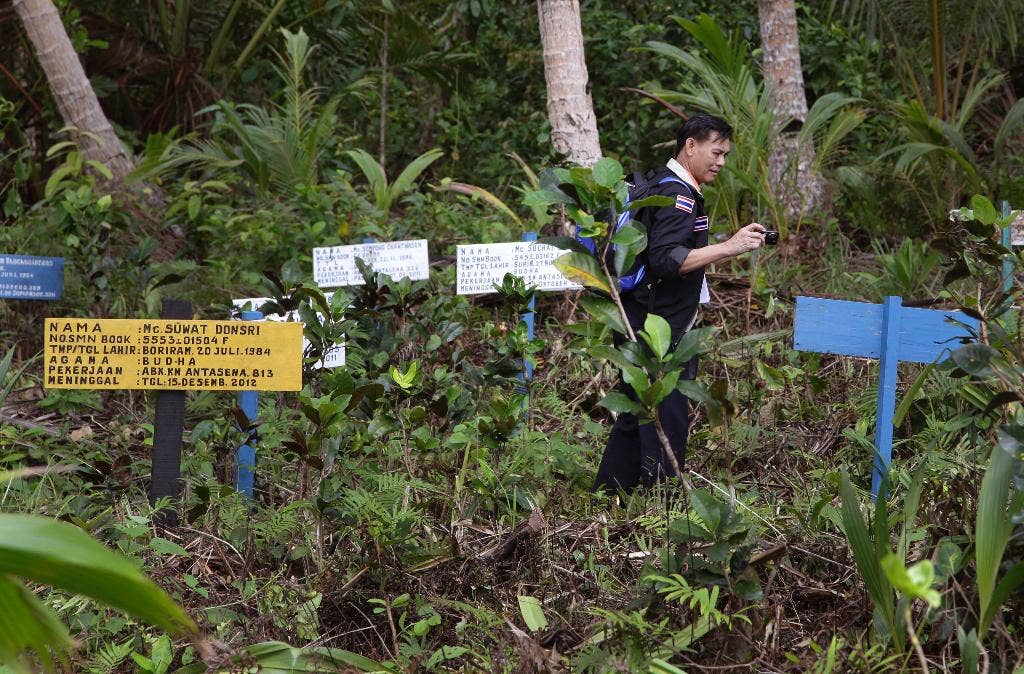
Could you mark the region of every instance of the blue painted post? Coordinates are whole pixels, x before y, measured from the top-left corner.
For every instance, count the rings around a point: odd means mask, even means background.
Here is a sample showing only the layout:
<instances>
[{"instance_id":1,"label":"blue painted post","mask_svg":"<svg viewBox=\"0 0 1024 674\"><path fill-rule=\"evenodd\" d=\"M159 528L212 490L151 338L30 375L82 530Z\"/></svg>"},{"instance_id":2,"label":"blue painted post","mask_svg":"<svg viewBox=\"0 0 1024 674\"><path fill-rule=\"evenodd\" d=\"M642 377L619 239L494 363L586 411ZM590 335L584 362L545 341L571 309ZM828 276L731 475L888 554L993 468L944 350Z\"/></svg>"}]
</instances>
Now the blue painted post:
<instances>
[{"instance_id":1,"label":"blue painted post","mask_svg":"<svg viewBox=\"0 0 1024 674\"><path fill-rule=\"evenodd\" d=\"M249 498L253 498L254 474L256 462L256 453L253 435L247 431L246 441L237 449L234 480L236 490ZM258 391L240 391L237 395L237 404L247 418L250 426L256 419L258 414ZM239 316L243 320L261 320L265 317L262 312L256 311L242 311Z\"/></svg>"},{"instance_id":2,"label":"blue painted post","mask_svg":"<svg viewBox=\"0 0 1024 674\"><path fill-rule=\"evenodd\" d=\"M1009 259L1004 259L1002 266L1002 286L1004 292L1009 292L1012 285L1013 261ZM1008 225L1002 229L1001 236L1001 242L1004 247L1008 249L1012 249L1012 227ZM1010 213L1010 206L1008 201L1003 200L1001 204L1001 214L1005 219Z\"/></svg>"},{"instance_id":3,"label":"blue painted post","mask_svg":"<svg viewBox=\"0 0 1024 674\"><path fill-rule=\"evenodd\" d=\"M522 316L522 321L526 324L529 339L533 340L534 336L535 322L535 305L536 293L531 298L528 306L530 310ZM528 359L524 358L524 381L532 380L533 370L533 365ZM532 242L537 240L538 236L537 232L530 231L522 234L521 240L525 242Z\"/></svg>"},{"instance_id":4,"label":"blue painted post","mask_svg":"<svg viewBox=\"0 0 1024 674\"><path fill-rule=\"evenodd\" d=\"M879 369L878 397L875 442L876 450L872 480L872 498L878 498L883 477L889 470L891 463L893 424L899 355L902 298L898 296L887 296L883 305L882 324L882 346Z\"/></svg>"}]
</instances>

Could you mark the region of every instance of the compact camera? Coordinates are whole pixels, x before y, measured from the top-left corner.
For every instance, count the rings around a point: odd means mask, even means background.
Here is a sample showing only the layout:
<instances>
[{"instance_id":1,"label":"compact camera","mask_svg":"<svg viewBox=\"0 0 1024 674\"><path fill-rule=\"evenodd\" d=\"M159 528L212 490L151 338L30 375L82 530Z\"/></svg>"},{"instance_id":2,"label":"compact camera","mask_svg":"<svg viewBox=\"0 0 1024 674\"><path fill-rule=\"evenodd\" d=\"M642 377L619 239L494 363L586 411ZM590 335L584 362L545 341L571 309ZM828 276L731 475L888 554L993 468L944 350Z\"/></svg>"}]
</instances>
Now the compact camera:
<instances>
[{"instance_id":1,"label":"compact camera","mask_svg":"<svg viewBox=\"0 0 1024 674\"><path fill-rule=\"evenodd\" d=\"M779 231L765 231L763 233L764 245L776 245L779 240Z\"/></svg>"}]
</instances>

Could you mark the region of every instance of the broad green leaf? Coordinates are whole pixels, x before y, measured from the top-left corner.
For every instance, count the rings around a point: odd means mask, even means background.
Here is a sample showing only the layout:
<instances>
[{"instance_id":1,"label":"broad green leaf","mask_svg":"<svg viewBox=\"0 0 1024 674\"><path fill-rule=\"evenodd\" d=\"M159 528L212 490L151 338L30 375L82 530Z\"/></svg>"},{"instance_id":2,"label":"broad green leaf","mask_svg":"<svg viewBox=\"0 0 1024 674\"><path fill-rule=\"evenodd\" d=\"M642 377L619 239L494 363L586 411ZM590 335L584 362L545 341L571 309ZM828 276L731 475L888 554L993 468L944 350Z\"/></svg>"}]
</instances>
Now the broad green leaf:
<instances>
[{"instance_id":1,"label":"broad green leaf","mask_svg":"<svg viewBox=\"0 0 1024 674\"><path fill-rule=\"evenodd\" d=\"M410 362L405 372L401 372L396 366L391 366L390 373L393 381L404 390L408 390L414 386L417 380L419 372L419 362L415 360Z\"/></svg>"},{"instance_id":2,"label":"broad green leaf","mask_svg":"<svg viewBox=\"0 0 1024 674\"><path fill-rule=\"evenodd\" d=\"M379 208L386 202L388 186L385 171L377 161L368 153L361 149L354 149L343 153L353 160L366 178L374 195L374 200Z\"/></svg>"},{"instance_id":3,"label":"broad green leaf","mask_svg":"<svg viewBox=\"0 0 1024 674\"><path fill-rule=\"evenodd\" d=\"M576 201L559 189L541 189L529 192L524 195L522 202L524 205L531 208L541 206L547 206L555 204L575 205Z\"/></svg>"},{"instance_id":4,"label":"broad green leaf","mask_svg":"<svg viewBox=\"0 0 1024 674\"><path fill-rule=\"evenodd\" d=\"M642 415L644 410L641 405L622 393L613 391L605 395L599 404L609 410L618 413L628 413L638 415Z\"/></svg>"},{"instance_id":5,"label":"broad green leaf","mask_svg":"<svg viewBox=\"0 0 1024 674\"><path fill-rule=\"evenodd\" d=\"M9 576L0 574L0 662L17 672L27 674L32 670L21 657L32 655L49 671L54 671L54 658L65 662L73 644L67 630L54 613L29 590Z\"/></svg>"},{"instance_id":6,"label":"broad green leaf","mask_svg":"<svg viewBox=\"0 0 1024 674\"><path fill-rule=\"evenodd\" d=\"M615 245L614 268L616 275L620 276L631 268L637 256L646 248L647 242L646 234L634 225L630 224L623 227L614 234L612 241Z\"/></svg>"},{"instance_id":7,"label":"broad green leaf","mask_svg":"<svg viewBox=\"0 0 1024 674\"><path fill-rule=\"evenodd\" d=\"M568 279L589 287L595 288L608 294L612 293L606 278L597 261L593 256L573 252L569 252L560 256L553 261L553 265Z\"/></svg>"},{"instance_id":8,"label":"broad green leaf","mask_svg":"<svg viewBox=\"0 0 1024 674\"><path fill-rule=\"evenodd\" d=\"M902 558L894 554L889 553L881 559L880 564L892 586L907 596L913 598L919 598L928 603L931 607L936 608L942 603L939 592L932 587L934 579L934 569L930 560L922 560L910 567L906 567Z\"/></svg>"},{"instance_id":9,"label":"broad green leaf","mask_svg":"<svg viewBox=\"0 0 1024 674\"><path fill-rule=\"evenodd\" d=\"M641 395L644 402L649 408L653 408L660 404L675 388L679 378L680 373L678 370L674 370L651 383L650 387Z\"/></svg>"},{"instance_id":10,"label":"broad green leaf","mask_svg":"<svg viewBox=\"0 0 1024 674\"><path fill-rule=\"evenodd\" d=\"M977 194L971 197L971 209L973 210L974 218L987 225L993 225L999 218L999 213L990 201L983 195Z\"/></svg>"},{"instance_id":11,"label":"broad green leaf","mask_svg":"<svg viewBox=\"0 0 1024 674\"><path fill-rule=\"evenodd\" d=\"M580 304L589 315L620 334L626 334L625 324L618 308L612 300L591 295L581 297Z\"/></svg>"},{"instance_id":12,"label":"broad green leaf","mask_svg":"<svg viewBox=\"0 0 1024 674\"><path fill-rule=\"evenodd\" d=\"M997 355L996 351L985 344L975 343L963 346L952 352L951 357L955 364L963 370L972 375L982 377L991 375L990 363L993 357Z\"/></svg>"},{"instance_id":13,"label":"broad green leaf","mask_svg":"<svg viewBox=\"0 0 1024 674\"><path fill-rule=\"evenodd\" d=\"M659 360L663 360L668 352L671 345L671 328L665 319L655 314L648 314L644 325L644 329L640 334L650 347L655 355Z\"/></svg>"},{"instance_id":14,"label":"broad green leaf","mask_svg":"<svg viewBox=\"0 0 1024 674\"><path fill-rule=\"evenodd\" d=\"M602 344L588 348L588 352L591 357L604 360L608 360L618 367L623 368L633 365L624 354L612 346Z\"/></svg>"},{"instance_id":15,"label":"broad green leaf","mask_svg":"<svg viewBox=\"0 0 1024 674\"><path fill-rule=\"evenodd\" d=\"M768 390L781 390L785 388L786 380L781 370L773 367L757 359L755 362L755 368L759 377L765 382Z\"/></svg>"},{"instance_id":16,"label":"broad green leaf","mask_svg":"<svg viewBox=\"0 0 1024 674\"><path fill-rule=\"evenodd\" d=\"M186 557L192 556L185 548L169 540L159 537L154 537L150 542L149 547L158 554L163 555L176 555Z\"/></svg>"},{"instance_id":17,"label":"broad green leaf","mask_svg":"<svg viewBox=\"0 0 1024 674\"><path fill-rule=\"evenodd\" d=\"M525 623L530 631L536 632L547 627L548 622L544 614L539 600L531 596L519 595L518 600L521 613Z\"/></svg>"},{"instance_id":18,"label":"broad green leaf","mask_svg":"<svg viewBox=\"0 0 1024 674\"><path fill-rule=\"evenodd\" d=\"M124 611L152 625L175 634L197 634L197 625L163 591L147 578L128 560L108 549L71 524L36 516L15 514L0 514L0 572L89 597Z\"/></svg>"},{"instance_id":19,"label":"broad green leaf","mask_svg":"<svg viewBox=\"0 0 1024 674\"><path fill-rule=\"evenodd\" d=\"M592 172L593 179L597 184L610 189L614 189L617 184L624 179L624 175L623 168L619 162L612 158L604 157L596 162L593 167Z\"/></svg>"},{"instance_id":20,"label":"broad green leaf","mask_svg":"<svg viewBox=\"0 0 1024 674\"><path fill-rule=\"evenodd\" d=\"M400 196L412 188L416 179L433 163L439 159L444 155L443 151L435 148L427 151L414 159L405 167L390 187L388 191L391 204Z\"/></svg>"},{"instance_id":21,"label":"broad green leaf","mask_svg":"<svg viewBox=\"0 0 1024 674\"><path fill-rule=\"evenodd\" d=\"M675 201L672 197L657 195L653 195L642 199L631 202L628 207L628 210L634 211L649 206L662 207L674 205Z\"/></svg>"},{"instance_id":22,"label":"broad green leaf","mask_svg":"<svg viewBox=\"0 0 1024 674\"><path fill-rule=\"evenodd\" d=\"M633 390L641 397L651 385L646 373L641 369L634 366L623 368L622 372L623 380L634 389Z\"/></svg>"}]
</instances>

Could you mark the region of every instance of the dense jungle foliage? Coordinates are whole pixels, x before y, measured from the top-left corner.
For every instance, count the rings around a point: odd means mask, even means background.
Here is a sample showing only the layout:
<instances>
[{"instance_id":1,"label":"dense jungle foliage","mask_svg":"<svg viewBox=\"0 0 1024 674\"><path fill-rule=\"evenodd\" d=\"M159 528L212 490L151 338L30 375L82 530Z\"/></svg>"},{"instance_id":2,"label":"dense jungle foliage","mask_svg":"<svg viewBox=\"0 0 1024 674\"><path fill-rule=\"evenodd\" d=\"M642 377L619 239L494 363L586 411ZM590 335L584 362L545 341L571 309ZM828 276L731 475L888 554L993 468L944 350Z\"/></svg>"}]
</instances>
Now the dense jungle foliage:
<instances>
[{"instance_id":1,"label":"dense jungle foliage","mask_svg":"<svg viewBox=\"0 0 1024 674\"><path fill-rule=\"evenodd\" d=\"M768 183L767 156L787 121L772 117L760 68L758 2L582 0L582 26L604 160L591 169L566 170L552 148L536 4L518 0L254 0L162 1L58 0L61 17L108 117L134 156L136 168L124 186L84 161L12 8L0 6L0 252L65 257L62 301L0 300L0 672L409 671L554 672L1024 672L1024 340L1020 329L1020 249L1003 247L998 233L1024 205L1024 7L1019 0L797 3L799 39L809 114L800 131L828 185L828 207L804 217L791 217ZM734 153L707 196L717 240L753 220L781 231L780 244L708 269L712 295L698 328L673 351L656 320L635 337L650 349L610 347L622 320L599 292L537 293L534 338L520 319L535 294L512 276L492 296L455 295L455 245L565 235L573 218L607 237L606 225L585 216L621 204L623 174L665 163L680 120L669 108L720 114L735 126ZM298 308L308 342L302 393L262 393L255 427L240 430L234 394L204 391L187 394L179 524L165 527L167 501L147 502L155 397L152 392L44 389L42 320L47 317L153 318L166 298L190 300L198 318L227 319L243 297L273 297L266 310ZM878 362L793 350L793 318L798 294L877 302L893 294L916 306L962 310L979 321L974 344L950 344L950 356L932 365L901 364L888 498L869 499ZM700 375L684 392L695 401L685 481L617 497L590 491L614 412L649 409L676 383L678 363L700 352ZM364 271L366 283L323 296L312 282L312 248L366 240L428 239L432 277L417 282ZM254 431L258 458L254 500L234 490L235 449ZM620 367L631 369L640 404L614 393ZM317 368L327 348L345 344L345 368ZM610 290L624 266L589 270Z\"/></svg>"}]
</instances>

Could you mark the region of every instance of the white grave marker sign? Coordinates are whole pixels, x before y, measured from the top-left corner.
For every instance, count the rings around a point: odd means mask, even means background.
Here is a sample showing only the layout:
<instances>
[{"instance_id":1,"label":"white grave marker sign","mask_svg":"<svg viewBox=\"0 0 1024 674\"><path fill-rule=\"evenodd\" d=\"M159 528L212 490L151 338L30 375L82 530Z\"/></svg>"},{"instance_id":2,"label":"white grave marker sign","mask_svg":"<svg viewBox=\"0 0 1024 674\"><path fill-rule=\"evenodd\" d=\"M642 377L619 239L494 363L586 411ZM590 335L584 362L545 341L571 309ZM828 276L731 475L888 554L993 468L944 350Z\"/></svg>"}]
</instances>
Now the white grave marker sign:
<instances>
[{"instance_id":1,"label":"white grave marker sign","mask_svg":"<svg viewBox=\"0 0 1024 674\"><path fill-rule=\"evenodd\" d=\"M500 285L507 272L523 278L527 286L535 286L541 291L578 290L583 286L565 278L551 262L567 251L546 244L527 242L508 242L504 243L457 245L457 294L470 295L491 293L495 292L493 285Z\"/></svg>"},{"instance_id":2,"label":"white grave marker sign","mask_svg":"<svg viewBox=\"0 0 1024 674\"><path fill-rule=\"evenodd\" d=\"M339 344L328 348L323 359L318 364L319 369L343 367L345 363L345 344ZM247 303L252 310L258 311L263 304L273 299L268 297L232 299L233 306L237 309L245 309ZM283 322L301 322L298 312L293 310L282 316L278 314L266 315L264 320ZM303 336L303 354L309 348L310 342ZM325 293L325 297L329 303L333 293Z\"/></svg>"},{"instance_id":3,"label":"white grave marker sign","mask_svg":"<svg viewBox=\"0 0 1024 674\"><path fill-rule=\"evenodd\" d=\"M429 278L429 264L427 239L412 240L313 248L313 273L316 284L322 288L347 286L364 284L364 280L356 264L356 258L360 258L377 273L385 273L397 280L407 277L413 280L424 280Z\"/></svg>"}]
</instances>

